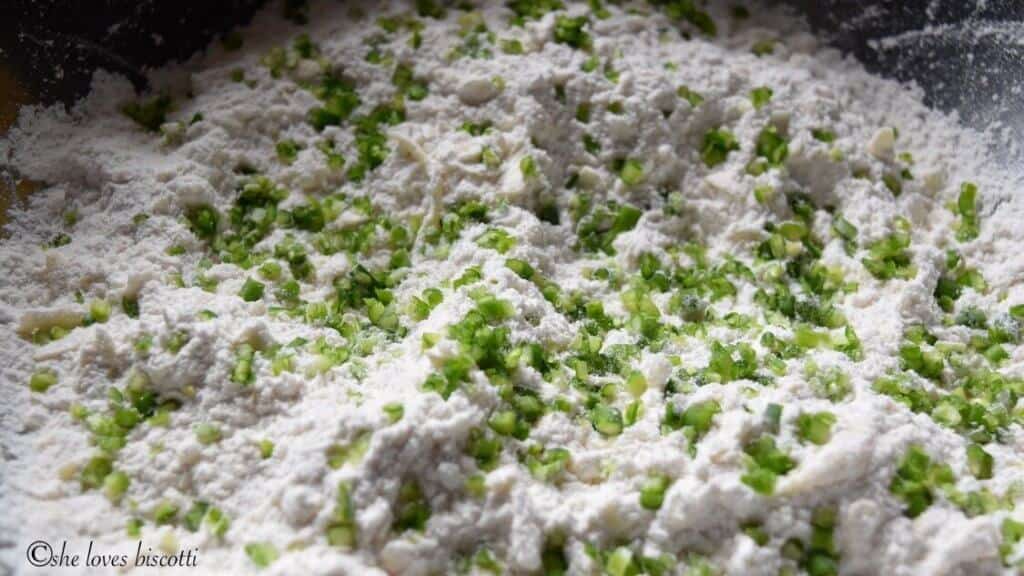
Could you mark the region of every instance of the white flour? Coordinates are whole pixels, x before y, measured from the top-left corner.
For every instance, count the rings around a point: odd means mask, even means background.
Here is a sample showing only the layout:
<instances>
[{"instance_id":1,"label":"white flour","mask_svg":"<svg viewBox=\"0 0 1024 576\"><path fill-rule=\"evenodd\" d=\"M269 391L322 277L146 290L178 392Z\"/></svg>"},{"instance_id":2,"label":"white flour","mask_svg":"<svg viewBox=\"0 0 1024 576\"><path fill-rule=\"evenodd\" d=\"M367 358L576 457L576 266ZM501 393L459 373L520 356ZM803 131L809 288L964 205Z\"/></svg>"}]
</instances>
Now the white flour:
<instances>
[{"instance_id":1,"label":"white flour","mask_svg":"<svg viewBox=\"0 0 1024 576\"><path fill-rule=\"evenodd\" d=\"M120 111L136 98L125 80L98 73L92 94L71 112L27 108L0 151L17 173L46 185L15 213L0 251L0 346L2 357L0 566L31 574L24 550L35 539L134 554L139 540L166 554L194 550L207 573L326 574L483 572L598 574L832 574L1011 574L1018 559L1012 507L1021 489L1024 440L1015 407L1024 360L1012 307L1024 304L1022 204L983 158L986 139L920 104L919 94L869 74L820 44L794 20L758 7L739 20L728 6L714 6L715 39L647 4L596 9L582 2L509 26L513 12L500 3L471 13L450 8L442 20L384 5L362 14L316 3L302 29L267 11L246 31L240 52L214 47L202 60L154 75L174 103L160 134L145 131ZM378 125L387 157L356 183L356 123L404 91L404 122ZM361 103L349 117L319 132L309 122L325 69L350 82ZM883 281L868 271L869 247L899 230L899 216L910 222L912 266ZM934 295L949 249L982 276L942 310ZM899 357L900 347L920 324L930 329L941 370L928 379ZM980 234L958 242L954 206L964 181L978 184ZM584 233L609 200L641 210L638 222L622 211L622 234ZM777 167L757 162L756 141L768 125L789 144ZM244 186L257 190L259 172L288 197L231 210ZM932 460L921 485L893 482L913 445ZM717 127L731 132L737 146L709 167L705 135ZM757 364L747 370L712 352L716 344L750 344ZM898 377L929 400L912 410L881 389ZM392 281L384 292L351 288L356 264ZM964 382L985 377L994 391L971 412L949 398L984 388ZM769 311L764 294L787 284L801 305ZM486 224L464 214L461 231L451 225L457 202L486 204ZM216 239L190 221L205 204L220 213ZM244 211L251 239L233 258L225 249ZM457 326L476 308L491 316L460 342ZM849 252L833 230L840 214L858 230ZM277 78L262 61L277 46L289 51ZM989 475L966 455L970 444L995 458ZM565 15L585 17L588 43L569 31ZM298 58L292 41L307 32L317 50ZM310 273L285 249L292 238L306 250ZM825 411L835 418L823 437L808 415ZM319 199L326 223L304 218L310 199ZM392 82L397 62L412 67L411 83ZM332 168L322 143L328 139L346 163ZM454 367L467 352L476 362L461 379ZM771 99L755 108L750 91L770 87ZM280 292L293 275L303 278L295 298ZM435 391L447 368L452 391L446 400ZM772 348L765 334L806 343ZM247 278L266 286L245 302ZM778 448L750 456L759 437ZM799 216L799 192L817 208ZM973 307L987 314L979 323L962 312ZM432 310L426 303L432 287L442 296ZM861 343L843 347L847 326ZM555 205L559 225L540 220ZM372 220L368 239L352 232ZM539 344L537 362L521 346ZM774 490L752 489L769 476ZM765 413L783 407L774 426ZM463 276L476 265L480 281Z\"/></svg>"}]
</instances>

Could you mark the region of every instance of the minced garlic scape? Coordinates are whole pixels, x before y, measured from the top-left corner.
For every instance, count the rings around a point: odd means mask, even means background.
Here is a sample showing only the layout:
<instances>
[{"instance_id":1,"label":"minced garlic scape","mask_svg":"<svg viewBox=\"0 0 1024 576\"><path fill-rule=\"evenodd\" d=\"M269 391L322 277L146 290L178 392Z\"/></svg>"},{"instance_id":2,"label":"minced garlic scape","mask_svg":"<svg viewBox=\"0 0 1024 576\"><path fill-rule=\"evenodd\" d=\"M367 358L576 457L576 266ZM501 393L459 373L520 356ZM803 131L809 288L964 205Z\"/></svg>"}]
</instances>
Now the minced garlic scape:
<instances>
[{"instance_id":1,"label":"minced garlic scape","mask_svg":"<svg viewBox=\"0 0 1024 576\"><path fill-rule=\"evenodd\" d=\"M92 94L73 110L29 108L0 147L5 164L44 187L12 217L0 250L0 357L2 361L0 565L28 573L24 549L37 539L134 553L139 541L167 554L194 549L202 573L325 574L894 575L1015 574L1022 556L1024 479L1024 352L1019 345L1024 314L1024 203L984 160L987 138L924 106L917 92L867 74L775 7L675 1L418 2L274 6L191 62L153 73L154 92L138 98L124 79L97 73Z\"/></svg>"}]
</instances>

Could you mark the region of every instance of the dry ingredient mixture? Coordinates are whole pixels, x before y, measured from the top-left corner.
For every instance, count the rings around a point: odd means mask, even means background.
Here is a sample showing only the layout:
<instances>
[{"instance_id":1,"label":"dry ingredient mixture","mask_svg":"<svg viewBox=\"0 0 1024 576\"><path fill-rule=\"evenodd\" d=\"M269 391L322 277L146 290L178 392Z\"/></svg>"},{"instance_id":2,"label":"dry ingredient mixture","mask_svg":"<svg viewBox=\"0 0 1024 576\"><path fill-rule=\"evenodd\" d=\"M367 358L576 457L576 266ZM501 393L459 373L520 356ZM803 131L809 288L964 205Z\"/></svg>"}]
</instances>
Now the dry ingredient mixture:
<instances>
[{"instance_id":1,"label":"dry ingredient mixture","mask_svg":"<svg viewBox=\"0 0 1024 576\"><path fill-rule=\"evenodd\" d=\"M0 250L0 357L2 361L0 566L28 574L24 548L31 540L94 540L102 549L134 551L139 539L166 553L197 549L201 572L282 574L937 575L1014 574L1024 553L1024 492L1023 203L984 161L987 139L924 107L916 92L867 74L775 8L672 0L633 2L522 0L496 3L421 1L364 5L286 3L263 12L247 30L229 35L194 62L153 73L154 92L138 98L125 80L99 73L90 96L72 110L28 108L0 148L7 167L46 186L13 216Z\"/></svg>"}]
</instances>

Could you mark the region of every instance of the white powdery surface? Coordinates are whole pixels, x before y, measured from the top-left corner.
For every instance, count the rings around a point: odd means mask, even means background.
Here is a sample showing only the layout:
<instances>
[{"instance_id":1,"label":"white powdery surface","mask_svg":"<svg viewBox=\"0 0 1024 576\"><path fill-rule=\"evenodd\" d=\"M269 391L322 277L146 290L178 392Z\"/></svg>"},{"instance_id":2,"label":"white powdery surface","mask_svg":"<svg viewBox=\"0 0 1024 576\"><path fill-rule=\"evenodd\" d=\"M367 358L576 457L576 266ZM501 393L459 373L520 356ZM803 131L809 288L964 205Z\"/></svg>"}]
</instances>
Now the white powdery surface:
<instances>
[{"instance_id":1,"label":"white powdery surface","mask_svg":"<svg viewBox=\"0 0 1024 576\"><path fill-rule=\"evenodd\" d=\"M901 369L897 351L908 326L927 324L945 341L968 342L967 328L946 325L932 292L951 248L987 280L986 291L965 290L957 304L999 313L1024 302L1024 209L1013 186L985 161L986 138L923 106L914 90L869 75L856 63L823 46L796 20L753 7L751 19L734 20L727 5L711 7L719 32L713 40L643 4L598 18L584 2L511 27L511 12L498 2L476 11L496 37L488 58L455 57L463 12L450 8L445 19L420 18L422 44L414 49L409 26L387 34L375 23L382 14L415 15L413 7L383 3L359 16L333 3L313 6L309 25L299 29L268 10L246 32L243 50L225 53L218 45L192 63L153 74L175 102L162 136L142 130L119 110L136 96L124 79L97 73L92 93L72 110L28 108L0 148L0 156L22 176L45 185L15 212L0 251L0 447L0 565L28 573L23 550L31 540L94 542L103 549L133 551L139 538L168 552L197 548L204 573L254 573L246 544L271 543L280 556L263 574L447 573L485 547L509 574L541 573L544 544L559 540L571 574L599 574L605 553L622 545L645 557L675 556L677 574L701 558L723 574L772 575L798 566L780 552L787 539L808 540L814 509L835 508L834 541L842 574L1010 574L999 553L1006 508L972 516L941 494L915 519L889 490L893 475L911 444L950 466L963 493L985 488L1001 497L1023 480L1021 427L1013 422L985 449L995 457L994 478L977 481L967 468L967 435L872 390L874 380ZM621 298L645 252L681 266L693 264L682 245L702 243L712 263L733 256L760 275L765 264L754 260L767 223L794 219L785 197L796 190L857 226L860 251L850 256L830 231L833 216L819 209L810 226L824 247L821 259L858 287L834 299L864 348L859 362L824 346L790 361L771 381L703 382L666 395L667 381L690 379L708 365L711 341L750 343L763 360L762 330L774 321L755 300L752 280L710 306L719 320L731 311L756 318L753 327L710 322L705 335L680 333L626 361L647 380L636 421L614 437L596 432L570 373L547 377L523 365L508 378L537 392L549 409L523 441L508 437L482 497L467 493L466 480L481 470L466 446L504 400L479 369L446 400L422 386L460 347L446 331L475 307L472 287L452 284L469 266L480 266L482 287L512 305L511 341L540 344L556 359L570 356L584 322L559 312L534 283L506 268L506 258L523 259L565 294L577 290L619 321L629 316ZM258 271L223 262L190 229L185 213L203 203L220 209L222 231L246 175L238 167L256 170L290 193L281 211L336 193L365 198L392 221L423 223L392 293L403 330L393 335L363 326L378 341L363 356L320 370L316 355L299 346L291 371L273 373L271 350L300 338L350 347L352 339L329 327L280 312L271 280L261 301L244 302L238 291ZM422 100L405 99L405 122L386 128L388 157L359 184L329 166L318 144L328 137L350 165L358 159L349 123L318 132L305 119L318 100L308 88L328 66L352 80L362 102L356 116L392 99L394 63L407 63L429 90ZM166 426L138 423L112 461L131 481L118 503L79 482L81 470L98 452L88 425L71 413L106 414L112 393L140 374L158 397L178 403ZM613 257L574 249L573 196L635 205L645 212L635 227L615 239ZM767 496L742 482L748 466L743 447L763 433L765 406L784 406L776 444L797 463ZM292 231L306 246L316 273L302 285L301 299L321 302L357 264L386 269L390 251L319 254L310 234ZM878 280L861 264L867 245L890 234L898 215L911 222L914 279ZM490 205L490 224L472 223L442 252L426 235L453 202L472 199ZM666 403L684 407L713 399L722 408L693 452L681 431L662 431ZM948 209L967 179L981 188L979 238L958 244L952 231L959 217ZM357 545L348 551L327 543L340 482L350 485ZM422 531L394 528L400 485L416 482L432 512ZM789 140L785 165L749 175L759 132L770 123ZM853 391L838 403L816 395L803 368L811 361L847 372ZM598 68L584 72L590 53L553 41L557 14L585 15ZM320 52L273 78L260 59L306 32ZM34 345L33 328L80 320L92 300L113 304L109 320L75 328L61 339ZM571 456L556 479L537 478L522 461L530 445L567 449ZM798 414L828 410L836 416L830 441L818 447L795 433ZM207 502L231 519L226 534L187 529L182 519L195 501ZM700 158L706 132L720 126L734 133L739 148L711 169ZM642 508L638 491L652 473L672 479L659 510ZM439 286L444 300L421 322L404 314L407 301ZM242 343L258 348L253 382L241 386L231 379ZM330 447L348 445L368 438L366 453L337 468L328 465ZM503 228L517 241L504 255L476 243L486 229ZM615 159L640 159L644 181L627 185L613 169ZM913 154L912 174L896 197L882 179L908 165L901 152ZM998 372L1020 378L1024 351L1010 343ZM55 371L59 382L44 393L29 391L30 375L43 368ZM666 326L679 329L688 322L668 310L671 291L653 295ZM178 521L158 526L151 515L164 501L179 505ZM645 346L623 321L603 341ZM288 138L299 146L294 163L280 162L274 144ZM559 226L537 219L538 207L552 200L560 210ZM220 441L201 444L194 429L208 423L220 428ZM756 110L748 94L759 85L772 88L771 102ZM277 229L254 247L270 255L288 231ZM740 529L754 521L770 538L762 547ZM133 319L118 306L125 294L139 298L140 314ZM347 209L327 229L347 227L365 216ZM683 84L704 96L696 107L676 93ZM459 127L487 120L493 128L475 137ZM505 54L498 42L518 38L525 54ZM774 53L756 57L752 45L774 38ZM610 268L625 283L616 287L592 272ZM810 131L826 127L836 134L832 144L816 140ZM484 146L501 157L497 168L480 163ZM404 417L392 424L383 407L401 403ZM623 411L633 400L622 388L611 403ZM365 58L373 46L391 58L375 64ZM166 343L181 332L189 339L176 353ZM134 517L144 521L137 539L124 528ZM590 103L590 122L577 120L577 104ZM520 160L531 156L538 173L524 176ZM776 191L765 203L754 199L759 186ZM571 400L568 413L551 408L558 396ZM423 334L441 334L439 343L424 350ZM600 142L600 150L586 151L584 133ZM268 459L259 454L263 439L276 446ZM47 246L63 230L71 243ZM146 335L153 343L147 354L136 345Z\"/></svg>"}]
</instances>

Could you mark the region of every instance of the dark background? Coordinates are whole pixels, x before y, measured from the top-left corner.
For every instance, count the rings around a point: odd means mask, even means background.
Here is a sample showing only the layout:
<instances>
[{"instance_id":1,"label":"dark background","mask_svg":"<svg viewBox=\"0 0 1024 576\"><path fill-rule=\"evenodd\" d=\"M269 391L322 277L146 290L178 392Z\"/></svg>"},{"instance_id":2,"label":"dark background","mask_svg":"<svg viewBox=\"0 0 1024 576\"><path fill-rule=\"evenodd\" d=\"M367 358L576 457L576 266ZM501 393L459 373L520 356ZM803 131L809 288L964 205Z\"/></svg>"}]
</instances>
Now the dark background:
<instances>
[{"instance_id":1,"label":"dark background","mask_svg":"<svg viewBox=\"0 0 1024 576\"><path fill-rule=\"evenodd\" d=\"M944 110L958 110L966 124L981 127L999 120L1016 132L1018 142L1024 133L1024 0L791 0L777 3L788 4L806 15L812 26L835 46L861 60L870 70L905 81L914 81L924 89L927 103ZM93 69L100 67L126 75L141 89L145 89L144 69L188 57L235 26L246 23L267 0L0 0L0 64L5 64L32 99L46 103L71 103L86 93ZM891 49L876 50L871 47L872 40L930 27L946 26L955 32L908 40ZM1004 35L983 32L996 23L1016 27L1016 43ZM280 5L283 0L268 0Z\"/></svg>"}]
</instances>

